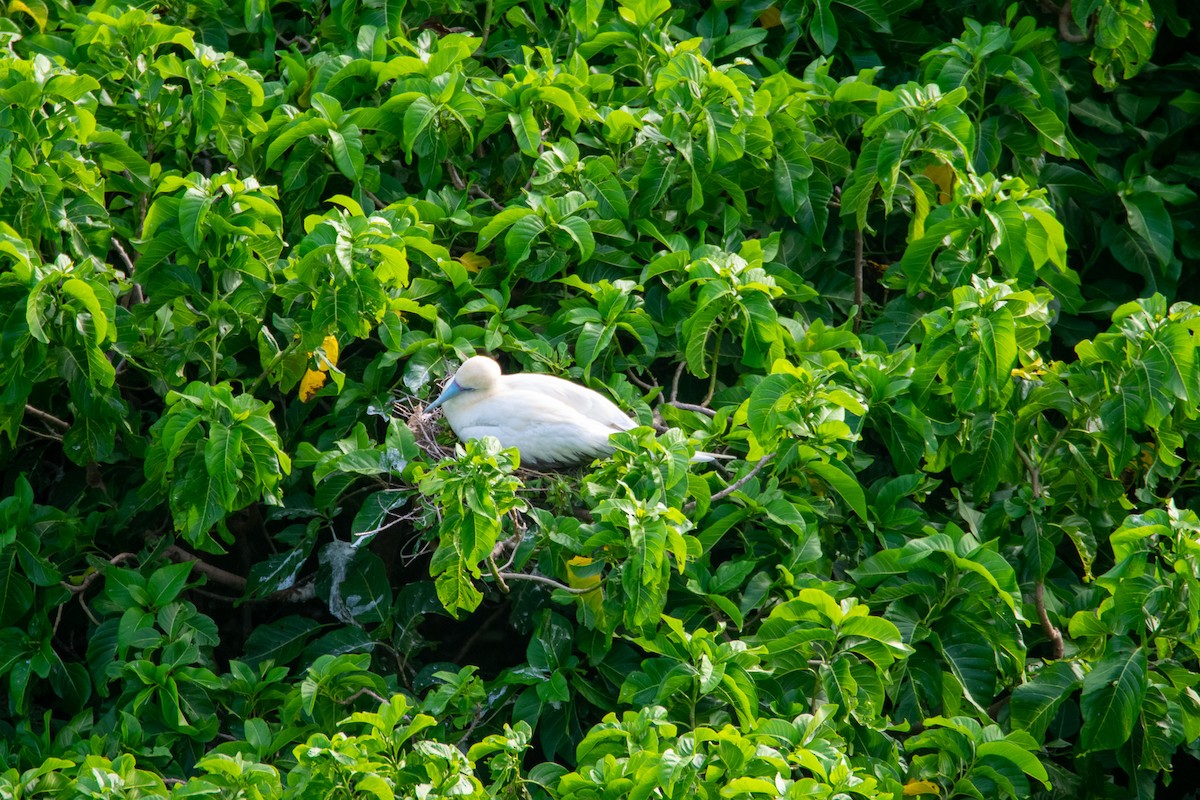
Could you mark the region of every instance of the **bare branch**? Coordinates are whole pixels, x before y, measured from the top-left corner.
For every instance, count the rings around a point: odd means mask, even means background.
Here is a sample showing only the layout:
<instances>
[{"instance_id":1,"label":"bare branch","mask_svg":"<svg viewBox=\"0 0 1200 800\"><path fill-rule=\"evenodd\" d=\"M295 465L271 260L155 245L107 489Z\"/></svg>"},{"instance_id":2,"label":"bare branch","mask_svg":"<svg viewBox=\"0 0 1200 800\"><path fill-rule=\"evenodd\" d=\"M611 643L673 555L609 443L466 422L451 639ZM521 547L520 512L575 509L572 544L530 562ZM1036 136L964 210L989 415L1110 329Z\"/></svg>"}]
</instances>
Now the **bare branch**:
<instances>
[{"instance_id":1,"label":"bare branch","mask_svg":"<svg viewBox=\"0 0 1200 800\"><path fill-rule=\"evenodd\" d=\"M488 201L495 211L505 211L505 206L498 202L489 194L475 184L471 184L468 188L468 194L477 198L484 199Z\"/></svg>"},{"instance_id":2,"label":"bare branch","mask_svg":"<svg viewBox=\"0 0 1200 800\"><path fill-rule=\"evenodd\" d=\"M451 183L455 189L461 191L466 190L467 184L461 176L452 162L446 161L444 163Z\"/></svg>"},{"instance_id":3,"label":"bare branch","mask_svg":"<svg viewBox=\"0 0 1200 800\"><path fill-rule=\"evenodd\" d=\"M41 410L29 404L25 404L25 411L31 414L64 430L71 429L71 423L61 419L47 412Z\"/></svg>"},{"instance_id":4,"label":"bare branch","mask_svg":"<svg viewBox=\"0 0 1200 800\"><path fill-rule=\"evenodd\" d=\"M1016 447L1015 450L1019 458L1025 466L1030 479L1033 497L1039 499L1042 495L1042 488L1040 478L1040 471L1037 465L1033 461L1020 447Z\"/></svg>"},{"instance_id":5,"label":"bare branch","mask_svg":"<svg viewBox=\"0 0 1200 800\"><path fill-rule=\"evenodd\" d=\"M1035 604L1041 624L1051 642L1052 656L1056 661L1062 659L1064 653L1063 638L1061 632L1050 620L1046 609L1045 598L1044 581L1040 580L1035 583Z\"/></svg>"},{"instance_id":6,"label":"bare branch","mask_svg":"<svg viewBox=\"0 0 1200 800\"><path fill-rule=\"evenodd\" d=\"M82 595L87 589L102 573L98 571L86 575L78 585L72 584L64 581L59 584L73 594L78 595ZM109 559L109 563L114 566L131 559L136 558L136 554L131 552L124 552L114 556Z\"/></svg>"},{"instance_id":7,"label":"bare branch","mask_svg":"<svg viewBox=\"0 0 1200 800\"><path fill-rule=\"evenodd\" d=\"M863 307L864 285L864 237L862 229L856 229L855 234L854 269L854 301L856 308L853 329L856 334L859 330Z\"/></svg>"},{"instance_id":8,"label":"bare branch","mask_svg":"<svg viewBox=\"0 0 1200 800\"><path fill-rule=\"evenodd\" d=\"M196 556L185 551L176 545L172 545L163 552L167 557L176 562L192 562L195 571L206 576L214 582L240 592L245 592L247 585L246 579L203 561Z\"/></svg>"},{"instance_id":9,"label":"bare branch","mask_svg":"<svg viewBox=\"0 0 1200 800\"><path fill-rule=\"evenodd\" d=\"M502 572L497 575L505 581L526 581L539 583L559 589L575 595L582 595L595 591L600 588L600 584L586 588L578 589L567 585L553 579L538 575L525 573L518 573Z\"/></svg>"},{"instance_id":10,"label":"bare branch","mask_svg":"<svg viewBox=\"0 0 1200 800\"><path fill-rule=\"evenodd\" d=\"M776 453L769 453L761 458L747 473L732 484L712 495L709 502L720 500L739 490L757 475L766 464L775 457ZM683 506L682 510L687 513L695 509L696 504L695 501L691 501Z\"/></svg>"},{"instance_id":11,"label":"bare branch","mask_svg":"<svg viewBox=\"0 0 1200 800\"><path fill-rule=\"evenodd\" d=\"M699 405L673 400L668 403L668 405L682 410L691 411L705 415L711 418L716 416L716 412L704 405Z\"/></svg>"},{"instance_id":12,"label":"bare branch","mask_svg":"<svg viewBox=\"0 0 1200 800\"><path fill-rule=\"evenodd\" d=\"M672 381L670 396L670 402L673 403L677 401L677 396L680 379L686 363L682 360L677 366Z\"/></svg>"},{"instance_id":13,"label":"bare branch","mask_svg":"<svg viewBox=\"0 0 1200 800\"><path fill-rule=\"evenodd\" d=\"M1072 43L1083 43L1089 41L1090 37L1088 31L1081 33L1075 33L1072 27L1072 0L1065 0L1059 11L1058 20L1058 28L1061 38L1065 41Z\"/></svg>"},{"instance_id":14,"label":"bare branch","mask_svg":"<svg viewBox=\"0 0 1200 800\"><path fill-rule=\"evenodd\" d=\"M126 267L128 271L128 274L131 278L135 271L135 266L124 247L117 237L113 236L111 239L111 243L118 253Z\"/></svg>"},{"instance_id":15,"label":"bare branch","mask_svg":"<svg viewBox=\"0 0 1200 800\"><path fill-rule=\"evenodd\" d=\"M627 371L626 374L630 381L646 392L651 392L662 389L659 385L644 381L631 371Z\"/></svg>"},{"instance_id":16,"label":"bare branch","mask_svg":"<svg viewBox=\"0 0 1200 800\"><path fill-rule=\"evenodd\" d=\"M370 697L382 705L388 703L388 700L384 698L369 688L363 687L346 699L337 701L343 705L350 705L360 697L365 695Z\"/></svg>"}]
</instances>

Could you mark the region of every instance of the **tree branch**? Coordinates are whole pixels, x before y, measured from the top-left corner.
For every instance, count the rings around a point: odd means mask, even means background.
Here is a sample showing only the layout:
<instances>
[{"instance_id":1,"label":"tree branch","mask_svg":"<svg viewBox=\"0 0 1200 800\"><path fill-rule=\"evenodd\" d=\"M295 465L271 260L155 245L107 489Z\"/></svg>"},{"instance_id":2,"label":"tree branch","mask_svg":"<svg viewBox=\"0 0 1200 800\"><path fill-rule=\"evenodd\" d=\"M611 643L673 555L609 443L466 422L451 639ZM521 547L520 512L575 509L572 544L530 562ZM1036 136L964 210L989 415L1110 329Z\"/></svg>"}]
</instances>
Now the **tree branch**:
<instances>
[{"instance_id":1,"label":"tree branch","mask_svg":"<svg viewBox=\"0 0 1200 800\"><path fill-rule=\"evenodd\" d=\"M25 404L25 411L31 414L64 430L71 429L71 423L61 419L47 412L45 412L29 404Z\"/></svg>"},{"instance_id":2,"label":"tree branch","mask_svg":"<svg viewBox=\"0 0 1200 800\"><path fill-rule=\"evenodd\" d=\"M524 581L540 583L576 595L582 595L595 591L600 588L600 584L591 587L579 589L569 586L553 579L538 575L525 573L502 572L497 574L498 577L506 581Z\"/></svg>"},{"instance_id":3,"label":"tree branch","mask_svg":"<svg viewBox=\"0 0 1200 800\"><path fill-rule=\"evenodd\" d=\"M1054 660L1062 660L1064 653L1063 638L1061 632L1050 620L1046 609L1044 584L1044 580L1038 580L1035 584L1035 604L1041 624L1051 643L1051 653Z\"/></svg>"},{"instance_id":4,"label":"tree branch","mask_svg":"<svg viewBox=\"0 0 1200 800\"><path fill-rule=\"evenodd\" d=\"M187 561L192 563L195 571L206 576L214 582L244 594L247 587L246 579L203 561L196 556L175 545L171 545L163 552L167 557L178 563Z\"/></svg>"},{"instance_id":5,"label":"tree branch","mask_svg":"<svg viewBox=\"0 0 1200 800\"><path fill-rule=\"evenodd\" d=\"M716 416L716 412L705 405L698 405L675 400L671 400L668 405L682 410L691 411L705 415L711 418Z\"/></svg>"},{"instance_id":6,"label":"tree branch","mask_svg":"<svg viewBox=\"0 0 1200 800\"><path fill-rule=\"evenodd\" d=\"M1065 0L1062 6L1059 10L1058 19L1058 29L1061 38L1065 41L1072 43L1083 43L1089 41L1090 37L1087 31L1078 34L1073 31L1071 26L1072 20L1072 0Z\"/></svg>"},{"instance_id":7,"label":"tree branch","mask_svg":"<svg viewBox=\"0 0 1200 800\"><path fill-rule=\"evenodd\" d=\"M853 329L856 334L859 330L863 307L864 285L864 238L862 229L856 229L855 233L854 272L854 301L856 308Z\"/></svg>"},{"instance_id":8,"label":"tree branch","mask_svg":"<svg viewBox=\"0 0 1200 800\"><path fill-rule=\"evenodd\" d=\"M740 489L756 476L767 463L775 457L776 453L769 453L761 458L747 473L732 484L712 495L709 502L721 500ZM695 509L696 501L691 501L684 505L681 510L687 513Z\"/></svg>"}]
</instances>

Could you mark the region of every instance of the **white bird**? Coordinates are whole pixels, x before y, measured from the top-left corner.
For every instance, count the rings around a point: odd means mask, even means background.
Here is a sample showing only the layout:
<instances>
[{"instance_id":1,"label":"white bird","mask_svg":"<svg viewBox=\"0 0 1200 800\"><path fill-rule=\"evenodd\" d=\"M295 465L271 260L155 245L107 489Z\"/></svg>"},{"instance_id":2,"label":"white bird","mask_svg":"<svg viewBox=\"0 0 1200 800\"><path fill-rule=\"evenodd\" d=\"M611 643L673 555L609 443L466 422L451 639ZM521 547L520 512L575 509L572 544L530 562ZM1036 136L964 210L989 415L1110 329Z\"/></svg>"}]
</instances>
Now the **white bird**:
<instances>
[{"instance_id":1,"label":"white bird","mask_svg":"<svg viewBox=\"0 0 1200 800\"><path fill-rule=\"evenodd\" d=\"M466 360L426 412L441 408L455 434L462 440L493 436L506 448L516 447L524 465L548 467L585 463L614 452L608 438L612 433L629 430L639 425L611 401L595 391L551 375L528 373L503 375L497 362L484 356L476 356ZM715 456L698 452L696 460L712 460Z\"/></svg>"}]
</instances>

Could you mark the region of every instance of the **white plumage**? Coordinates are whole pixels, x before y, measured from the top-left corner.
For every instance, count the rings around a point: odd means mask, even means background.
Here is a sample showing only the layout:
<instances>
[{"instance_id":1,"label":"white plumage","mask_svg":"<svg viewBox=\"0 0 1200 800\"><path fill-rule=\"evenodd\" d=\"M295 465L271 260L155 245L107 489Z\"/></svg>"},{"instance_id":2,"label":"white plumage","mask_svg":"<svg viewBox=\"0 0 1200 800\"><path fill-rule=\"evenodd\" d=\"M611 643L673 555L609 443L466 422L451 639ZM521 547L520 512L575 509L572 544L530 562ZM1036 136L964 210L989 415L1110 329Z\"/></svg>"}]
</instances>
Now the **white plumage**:
<instances>
[{"instance_id":1,"label":"white plumage","mask_svg":"<svg viewBox=\"0 0 1200 800\"><path fill-rule=\"evenodd\" d=\"M533 466L560 466L584 463L613 452L609 434L634 428L639 424L620 410L612 401L592 390L554 376L532 373L503 375L498 364L488 357L475 356L462 363L451 381L426 411L441 407L454 433L462 440L493 436L506 448L517 447L523 464ZM699 454L704 461L712 458L707 454Z\"/></svg>"}]
</instances>

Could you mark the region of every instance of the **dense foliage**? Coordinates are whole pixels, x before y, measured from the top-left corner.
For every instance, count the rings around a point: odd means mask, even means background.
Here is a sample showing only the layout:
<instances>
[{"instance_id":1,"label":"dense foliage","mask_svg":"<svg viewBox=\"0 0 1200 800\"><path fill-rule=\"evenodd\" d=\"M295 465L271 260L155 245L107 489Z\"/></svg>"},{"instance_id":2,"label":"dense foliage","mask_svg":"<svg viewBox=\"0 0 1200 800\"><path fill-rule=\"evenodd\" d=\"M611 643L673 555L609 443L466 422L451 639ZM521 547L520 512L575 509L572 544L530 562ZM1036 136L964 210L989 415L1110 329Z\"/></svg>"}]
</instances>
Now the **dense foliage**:
<instances>
[{"instance_id":1,"label":"dense foliage","mask_svg":"<svg viewBox=\"0 0 1200 800\"><path fill-rule=\"evenodd\" d=\"M1200 307L1181 301L1198 279L1200 56L1174 1L753 0L749 2L269 0L70 4L67 0L7 0L0 36L0 770L0 797L863 797L1149 797L1200 756ZM507 369L558 373L609 394L645 425L614 437L617 453L575 473L533 474L492 439L462 443L418 412L458 363L475 352L496 355ZM736 455L726 468L688 462L696 448Z\"/></svg>"}]
</instances>

